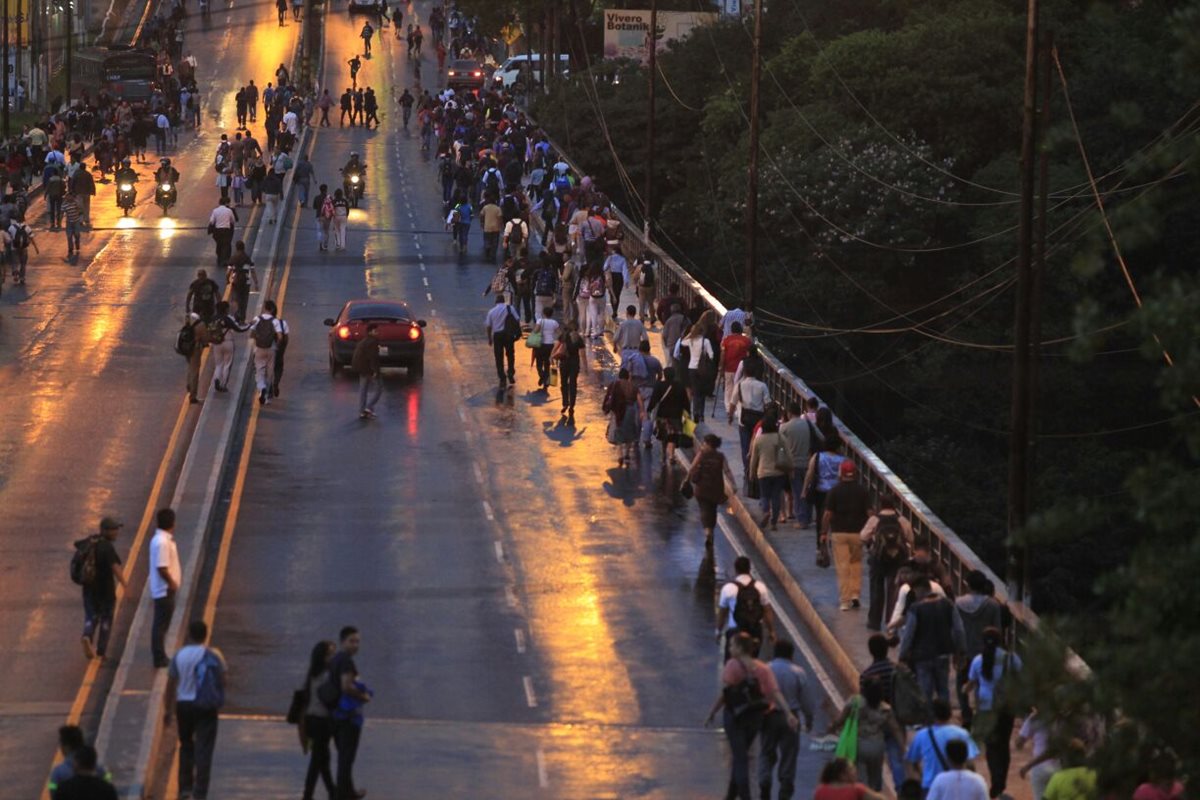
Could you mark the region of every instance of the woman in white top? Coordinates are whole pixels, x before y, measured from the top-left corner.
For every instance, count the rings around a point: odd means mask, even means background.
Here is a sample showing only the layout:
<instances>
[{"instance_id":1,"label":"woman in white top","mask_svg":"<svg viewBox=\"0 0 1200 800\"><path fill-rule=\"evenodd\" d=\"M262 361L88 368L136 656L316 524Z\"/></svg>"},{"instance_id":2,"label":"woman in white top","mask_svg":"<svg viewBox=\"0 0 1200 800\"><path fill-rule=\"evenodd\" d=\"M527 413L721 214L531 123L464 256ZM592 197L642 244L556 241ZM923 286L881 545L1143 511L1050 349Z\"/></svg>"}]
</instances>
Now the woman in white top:
<instances>
[{"instance_id":1,"label":"woman in white top","mask_svg":"<svg viewBox=\"0 0 1200 800\"><path fill-rule=\"evenodd\" d=\"M736 378L737 384L734 394L736 406L737 423L739 427L741 449L744 468L748 465L751 440L756 427L763 417L766 405L770 400L770 390L761 379L761 360L756 359L752 364L746 364L752 360L747 357L739 367L739 371L745 366L742 377Z\"/></svg>"},{"instance_id":2,"label":"woman in white top","mask_svg":"<svg viewBox=\"0 0 1200 800\"><path fill-rule=\"evenodd\" d=\"M692 419L698 423L704 421L704 408L706 399L711 392L711 387L707 385L707 374L699 368L701 359L707 355L710 365L715 366L715 359L712 345L706 335L705 320L702 318L689 328L683 337L676 342L673 355L676 362L681 362L684 348L688 353L686 364L687 372L687 384L691 392Z\"/></svg>"}]
</instances>

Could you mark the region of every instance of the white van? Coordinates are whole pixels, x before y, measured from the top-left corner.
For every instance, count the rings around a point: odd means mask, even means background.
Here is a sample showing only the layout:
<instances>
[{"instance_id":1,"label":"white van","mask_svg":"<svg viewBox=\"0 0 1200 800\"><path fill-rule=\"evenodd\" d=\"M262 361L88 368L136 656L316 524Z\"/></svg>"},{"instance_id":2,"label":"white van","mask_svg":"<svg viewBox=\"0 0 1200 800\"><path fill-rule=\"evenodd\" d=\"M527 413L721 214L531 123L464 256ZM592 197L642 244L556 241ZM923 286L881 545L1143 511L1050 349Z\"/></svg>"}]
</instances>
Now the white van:
<instances>
[{"instance_id":1,"label":"white van","mask_svg":"<svg viewBox=\"0 0 1200 800\"><path fill-rule=\"evenodd\" d=\"M536 52L532 54L520 54L509 57L494 72L492 79L497 88L511 88L521 75L530 71L530 64L532 63L533 80L540 82L542 78L541 73L541 54ZM559 74L564 77L569 73L569 54L560 54Z\"/></svg>"}]
</instances>

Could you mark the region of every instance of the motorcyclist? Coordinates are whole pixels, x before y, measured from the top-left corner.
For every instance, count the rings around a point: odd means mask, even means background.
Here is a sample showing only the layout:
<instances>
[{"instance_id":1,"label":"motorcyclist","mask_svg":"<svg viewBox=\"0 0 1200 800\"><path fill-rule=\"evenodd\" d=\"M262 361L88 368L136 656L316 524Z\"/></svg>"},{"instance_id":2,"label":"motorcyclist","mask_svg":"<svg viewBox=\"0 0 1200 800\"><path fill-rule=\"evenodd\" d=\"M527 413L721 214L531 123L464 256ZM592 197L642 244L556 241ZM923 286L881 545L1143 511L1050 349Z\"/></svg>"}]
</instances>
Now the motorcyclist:
<instances>
[{"instance_id":1,"label":"motorcyclist","mask_svg":"<svg viewBox=\"0 0 1200 800\"><path fill-rule=\"evenodd\" d=\"M352 191L350 179L352 175L359 175L359 180L357 191L361 194L365 194L365 162L360 161L360 157L358 151L352 151L348 161L342 169L341 172L343 176L344 187L347 194Z\"/></svg>"},{"instance_id":2,"label":"motorcyclist","mask_svg":"<svg viewBox=\"0 0 1200 800\"><path fill-rule=\"evenodd\" d=\"M121 186L127 184L132 185L132 192L133 202L136 202L137 192L136 183L138 179L137 172L131 167L131 159L127 157L122 160L121 165L114 173L114 182L116 183L119 195Z\"/></svg>"},{"instance_id":3,"label":"motorcyclist","mask_svg":"<svg viewBox=\"0 0 1200 800\"><path fill-rule=\"evenodd\" d=\"M178 170L173 167L170 159L165 157L160 160L160 166L155 173L155 180L157 184L167 183L174 187L178 183L180 176Z\"/></svg>"}]
</instances>

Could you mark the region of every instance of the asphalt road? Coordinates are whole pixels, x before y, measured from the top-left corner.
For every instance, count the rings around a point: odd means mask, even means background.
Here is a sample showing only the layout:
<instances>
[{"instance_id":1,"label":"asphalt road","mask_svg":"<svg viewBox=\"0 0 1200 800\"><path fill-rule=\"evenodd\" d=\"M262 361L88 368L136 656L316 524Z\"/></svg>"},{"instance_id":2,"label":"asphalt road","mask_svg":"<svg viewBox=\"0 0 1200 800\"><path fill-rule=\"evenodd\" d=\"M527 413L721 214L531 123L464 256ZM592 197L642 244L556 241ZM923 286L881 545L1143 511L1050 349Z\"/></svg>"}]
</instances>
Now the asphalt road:
<instances>
[{"instance_id":1,"label":"asphalt road","mask_svg":"<svg viewBox=\"0 0 1200 800\"><path fill-rule=\"evenodd\" d=\"M313 159L319 180L338 185L337 168L357 149L369 164L366 204L352 214L346 252L318 253L312 211L299 212L281 310L292 331L281 398L259 411L215 621L214 641L229 661L233 681L221 725L212 793L223 798L285 797L299 792L305 764L293 730L281 720L313 644L351 623L362 629L361 674L374 691L359 761L358 780L377 797L698 797L722 793L728 776L721 732L700 726L717 689L719 652L712 638L714 594L734 552L722 539L714 563L706 561L696 509L669 501L658 484L658 461L618 471L615 451L604 442L598 374L583 382L576 427L559 424L557 398L535 392L534 372L521 366L515 391L498 394L482 321L491 299L480 295L494 268L482 263L477 229L469 257L459 259L442 229L440 193L432 165L388 98L413 80L402 46L387 28L358 77L383 100L383 128L325 128L316 135ZM425 376L415 380L400 370L387 373L377 420L359 421L356 378L328 374L325 319L350 298L402 298L429 324ZM327 86L340 94L361 23L337 3L327 16ZM817 755L803 751L801 793L815 784ZM429 54L424 64L427 85L435 66Z\"/></svg>"},{"instance_id":2,"label":"asphalt road","mask_svg":"<svg viewBox=\"0 0 1200 800\"><path fill-rule=\"evenodd\" d=\"M55 753L56 729L76 706L86 727L94 726L99 698L113 671L112 663L99 670L92 694L79 694L86 667L79 641L83 618L79 593L66 574L73 541L96 530L100 517L113 513L127 522L117 548L127 563L168 443L181 415L186 365L172 350L187 288L197 268L213 268L213 246L204 229L217 196L210 162L220 132L233 129L235 81L253 78L262 86L292 53L297 24L279 29L267 3L224 5L214 11L208 32L195 20L188 32L186 46L197 58L206 103L200 133L183 132L169 154L182 173L179 202L167 221L153 204L151 175L156 158L142 168L138 205L131 218L120 219L111 183L100 185L92 204L93 231L84 234L81 260L67 264L65 235L48 231L40 200L29 215L41 254L32 255L26 286L5 285L0 307L0 545L5 555L0 577L0 752L1 798L36 798ZM118 655L125 613L119 614L112 655ZM195 411L184 416L180 429L183 440ZM136 556L144 577L145 547Z\"/></svg>"}]
</instances>

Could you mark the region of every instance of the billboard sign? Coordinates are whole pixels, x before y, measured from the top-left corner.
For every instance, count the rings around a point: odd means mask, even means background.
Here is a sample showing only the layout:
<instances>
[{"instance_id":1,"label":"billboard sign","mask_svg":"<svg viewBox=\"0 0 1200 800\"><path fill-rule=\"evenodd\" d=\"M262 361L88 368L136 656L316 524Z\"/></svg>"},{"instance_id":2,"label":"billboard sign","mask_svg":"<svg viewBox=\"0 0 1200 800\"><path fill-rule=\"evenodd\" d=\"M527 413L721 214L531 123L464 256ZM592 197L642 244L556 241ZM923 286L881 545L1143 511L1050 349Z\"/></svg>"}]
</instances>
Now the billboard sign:
<instances>
[{"instance_id":1,"label":"billboard sign","mask_svg":"<svg viewBox=\"0 0 1200 800\"><path fill-rule=\"evenodd\" d=\"M650 10L604 10L604 58L628 58L644 63L648 60L648 39L650 23ZM716 22L718 15L714 13L704 13L660 11L657 15L658 39L657 48L661 52L669 41L686 37L695 27Z\"/></svg>"}]
</instances>

